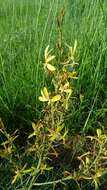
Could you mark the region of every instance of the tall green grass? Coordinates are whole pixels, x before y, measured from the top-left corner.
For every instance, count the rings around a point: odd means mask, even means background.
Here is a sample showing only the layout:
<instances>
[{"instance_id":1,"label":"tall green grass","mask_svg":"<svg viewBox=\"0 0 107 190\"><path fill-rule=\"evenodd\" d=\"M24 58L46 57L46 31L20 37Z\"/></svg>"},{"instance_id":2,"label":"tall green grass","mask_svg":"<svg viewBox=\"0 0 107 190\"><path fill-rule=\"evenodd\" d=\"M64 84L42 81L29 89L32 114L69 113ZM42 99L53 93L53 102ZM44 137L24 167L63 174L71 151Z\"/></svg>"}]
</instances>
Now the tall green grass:
<instances>
[{"instance_id":1,"label":"tall green grass","mask_svg":"<svg viewBox=\"0 0 107 190\"><path fill-rule=\"evenodd\" d=\"M10 124L13 121L19 121L29 123L31 119L40 115L39 111L41 106L38 101L38 97L41 87L44 82L44 74L42 69L43 61L43 53L45 48L49 43L51 47L54 47L54 51L57 52L57 44L58 34L56 18L61 8L65 9L65 15L62 29L63 43L67 43L72 45L72 44L76 38L78 42L77 59L79 63L79 79L77 83L78 93L84 94L84 101L81 106L76 103L73 114L69 113L69 122L70 126L80 127L85 130L89 127L97 122L101 122L105 123L106 106L107 90L106 84L107 76L107 58L106 54L107 48L107 28L106 24L107 18L107 4L106 0L39 0L3 0L5 1L0 0L0 114L2 118Z\"/></svg>"}]
</instances>

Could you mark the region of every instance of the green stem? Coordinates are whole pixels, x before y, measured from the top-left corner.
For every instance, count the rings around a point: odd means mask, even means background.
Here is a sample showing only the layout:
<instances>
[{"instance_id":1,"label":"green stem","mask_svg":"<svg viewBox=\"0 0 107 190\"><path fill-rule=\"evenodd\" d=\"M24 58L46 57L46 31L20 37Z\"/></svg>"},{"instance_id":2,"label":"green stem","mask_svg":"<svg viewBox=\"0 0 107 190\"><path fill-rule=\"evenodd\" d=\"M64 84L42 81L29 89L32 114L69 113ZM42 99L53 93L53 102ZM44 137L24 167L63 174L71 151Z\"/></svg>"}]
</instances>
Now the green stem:
<instances>
[{"instance_id":1,"label":"green stem","mask_svg":"<svg viewBox=\"0 0 107 190\"><path fill-rule=\"evenodd\" d=\"M35 183L32 185L36 186L40 186L49 185L53 185L59 183L63 183L61 182L67 181L73 179L73 177L71 176L69 176L55 181L51 181L42 183Z\"/></svg>"}]
</instances>

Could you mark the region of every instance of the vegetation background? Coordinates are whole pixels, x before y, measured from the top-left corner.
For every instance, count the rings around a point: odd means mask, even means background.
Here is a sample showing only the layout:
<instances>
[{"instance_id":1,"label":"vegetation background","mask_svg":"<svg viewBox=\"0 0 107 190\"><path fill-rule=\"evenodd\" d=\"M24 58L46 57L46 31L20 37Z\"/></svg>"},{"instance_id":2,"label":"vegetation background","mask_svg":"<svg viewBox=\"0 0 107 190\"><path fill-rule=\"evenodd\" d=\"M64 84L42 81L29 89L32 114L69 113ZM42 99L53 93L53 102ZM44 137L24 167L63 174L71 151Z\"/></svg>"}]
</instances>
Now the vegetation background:
<instances>
[{"instance_id":1,"label":"vegetation background","mask_svg":"<svg viewBox=\"0 0 107 190\"><path fill-rule=\"evenodd\" d=\"M15 124L12 120L18 121L20 120L26 123L30 120L32 112L32 108L39 107L38 97L40 89L44 82L44 75L41 69L42 65L42 59L44 50L48 43L50 46L54 48L57 53L56 42L58 38L56 19L59 10L63 7L65 12L65 15L63 25L63 41L69 44L73 43L76 38L78 42L77 59L79 63L79 79L76 85L77 85L78 91L84 95L84 100L85 102L80 109L74 113L76 120L76 124L83 128L90 111L89 123L95 123L98 119L106 123L106 119L105 115L107 111L107 88L106 84L107 78L107 42L107 0L66 0L39 0L41 1L33 0L32 1L26 0L3 0L5 1L0 0L0 73L0 116L13 125ZM33 114L39 113L37 112Z\"/></svg>"}]
</instances>

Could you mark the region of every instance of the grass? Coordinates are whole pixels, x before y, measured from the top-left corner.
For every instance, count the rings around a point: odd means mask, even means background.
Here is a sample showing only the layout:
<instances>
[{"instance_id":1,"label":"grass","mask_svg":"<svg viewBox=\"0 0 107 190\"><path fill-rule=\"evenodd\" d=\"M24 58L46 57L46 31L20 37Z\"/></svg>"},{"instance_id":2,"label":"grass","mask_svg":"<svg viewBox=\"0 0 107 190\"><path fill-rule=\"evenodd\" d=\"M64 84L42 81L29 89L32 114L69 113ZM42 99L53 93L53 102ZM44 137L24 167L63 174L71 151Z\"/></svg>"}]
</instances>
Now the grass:
<instances>
[{"instance_id":1,"label":"grass","mask_svg":"<svg viewBox=\"0 0 107 190\"><path fill-rule=\"evenodd\" d=\"M38 99L40 94L40 90L45 84L46 79L42 68L44 60L44 50L48 44L52 47L54 47L54 52L57 53L58 49L57 45L58 41L57 17L60 13L61 9L63 9L65 13L64 20L62 26L62 46L65 43L72 45L77 38L78 46L76 55L79 66L78 70L79 78L75 85L77 89L77 97L81 93L84 97L82 104L75 100L75 106L71 107L73 111L68 113L66 117L67 124L71 131L75 131L78 133L94 133L96 128L102 126L107 127L107 87L106 83L107 79L107 24L106 26L107 18L107 0L39 0L0 0L0 116L6 124L8 130L12 131L16 128L24 129L25 134L30 128L30 126L33 119L37 119L41 117L41 112L42 106Z\"/></svg>"},{"instance_id":2,"label":"grass","mask_svg":"<svg viewBox=\"0 0 107 190\"><path fill-rule=\"evenodd\" d=\"M106 1L102 1L96 0L87 1L76 0L71 2L70 0L64 1L47 1L48 2L42 0L39 2L35 0L29 1L20 0L18 1L13 0L11 1L0 1L1 6L0 11L1 14L0 19L0 23L1 27L0 32L0 65L1 69L0 75L1 81L0 96L0 100L1 108L0 112L2 116L10 115L10 117L19 110L23 108L25 112L29 109L33 107L38 107L38 101L37 97L39 94L41 85L44 83L44 76L41 69L42 64L43 60L43 51L47 44L50 44L51 47L56 46L55 44L58 37L57 30L56 21L56 17L61 7L63 7L65 11L65 16L63 26L63 41L72 44L76 38L78 42L77 62L78 61L80 65L79 70L78 91L84 94L86 103L85 105L90 111L97 92L99 90L100 99L98 100L99 108L105 110L106 104L105 100L106 98L106 86L105 82L106 78L106 51L107 47L106 42L106 32L107 34L106 25ZM25 115L23 119L27 120L26 113Z\"/></svg>"}]
</instances>

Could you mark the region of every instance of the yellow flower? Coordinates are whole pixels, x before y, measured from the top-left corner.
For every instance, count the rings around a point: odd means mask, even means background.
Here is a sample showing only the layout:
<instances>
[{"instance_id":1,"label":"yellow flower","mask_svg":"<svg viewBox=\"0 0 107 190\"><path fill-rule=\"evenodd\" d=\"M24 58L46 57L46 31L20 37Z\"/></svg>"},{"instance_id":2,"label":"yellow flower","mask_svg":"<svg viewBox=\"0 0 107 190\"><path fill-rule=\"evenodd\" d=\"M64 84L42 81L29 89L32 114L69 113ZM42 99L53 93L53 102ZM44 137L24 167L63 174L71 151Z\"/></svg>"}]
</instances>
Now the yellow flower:
<instances>
[{"instance_id":1,"label":"yellow flower","mask_svg":"<svg viewBox=\"0 0 107 190\"><path fill-rule=\"evenodd\" d=\"M50 99L49 93L46 87L44 87L42 91L41 89L41 95L43 96L39 96L39 100L43 102L48 102L49 105L51 101L53 103L58 101L62 98L61 97L59 94L54 96L51 98Z\"/></svg>"},{"instance_id":2,"label":"yellow flower","mask_svg":"<svg viewBox=\"0 0 107 190\"><path fill-rule=\"evenodd\" d=\"M49 133L48 137L49 135L49 139L51 142L58 141L63 141L63 144L65 144L65 142L68 131L66 128L63 134L62 133L64 127L63 123L62 125L59 125L55 128L57 129L51 130L53 129L48 129Z\"/></svg>"},{"instance_id":3,"label":"yellow flower","mask_svg":"<svg viewBox=\"0 0 107 190\"><path fill-rule=\"evenodd\" d=\"M74 47L70 46L67 44L67 46L69 49L69 53L70 55L69 56L70 60L74 61L74 57L77 46L77 40L75 40L74 45Z\"/></svg>"},{"instance_id":4,"label":"yellow flower","mask_svg":"<svg viewBox=\"0 0 107 190\"><path fill-rule=\"evenodd\" d=\"M74 45L74 47L68 45L67 43L65 44L68 48L69 49L68 58L64 63L61 63L65 66L72 66L70 67L72 68L69 67L67 68L69 69L70 68L70 70L72 70L74 66L78 65L79 64L74 61L75 59L75 54L77 46L77 40L75 40Z\"/></svg>"},{"instance_id":5,"label":"yellow flower","mask_svg":"<svg viewBox=\"0 0 107 190\"><path fill-rule=\"evenodd\" d=\"M69 78L74 79L78 79L77 74L77 72L73 71L71 74L69 71L68 76Z\"/></svg>"},{"instance_id":6,"label":"yellow flower","mask_svg":"<svg viewBox=\"0 0 107 190\"><path fill-rule=\"evenodd\" d=\"M53 72L57 69L52 65L49 63L56 57L54 55L50 55L50 53L52 50L49 51L49 45L48 45L45 50L45 66L43 66L49 70L49 71Z\"/></svg>"},{"instance_id":7,"label":"yellow flower","mask_svg":"<svg viewBox=\"0 0 107 190\"><path fill-rule=\"evenodd\" d=\"M64 92L71 95L72 91L72 88L71 90L70 85L68 81L67 81L64 86L61 86L59 90L62 92Z\"/></svg>"},{"instance_id":8,"label":"yellow flower","mask_svg":"<svg viewBox=\"0 0 107 190\"><path fill-rule=\"evenodd\" d=\"M48 91L46 87L44 87L42 91L41 89L41 95L43 95L39 97L39 100L43 102L47 102L51 99L49 99L49 95Z\"/></svg>"}]
</instances>

